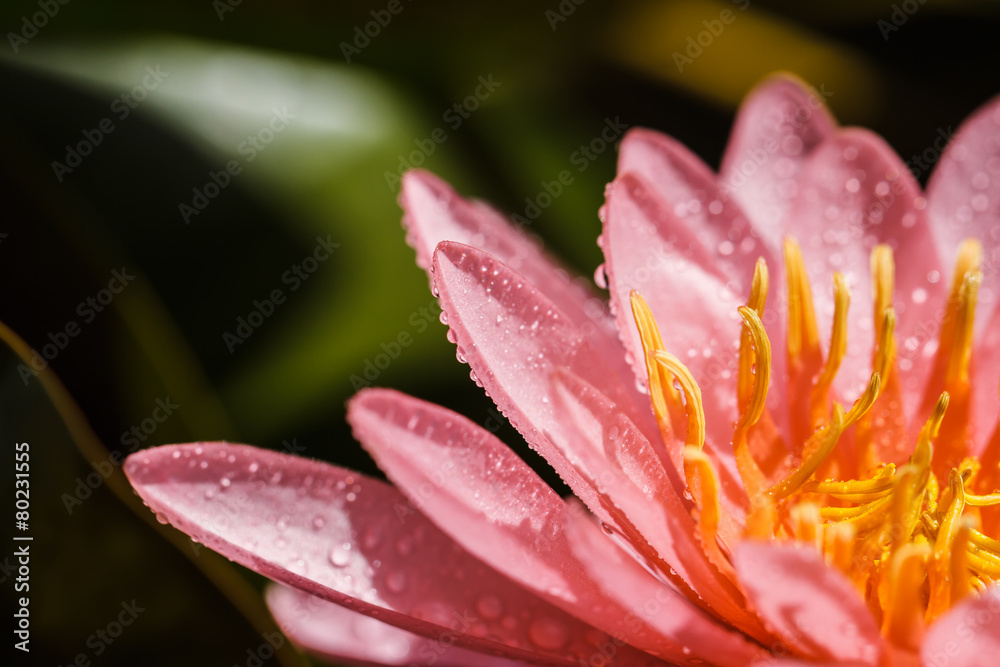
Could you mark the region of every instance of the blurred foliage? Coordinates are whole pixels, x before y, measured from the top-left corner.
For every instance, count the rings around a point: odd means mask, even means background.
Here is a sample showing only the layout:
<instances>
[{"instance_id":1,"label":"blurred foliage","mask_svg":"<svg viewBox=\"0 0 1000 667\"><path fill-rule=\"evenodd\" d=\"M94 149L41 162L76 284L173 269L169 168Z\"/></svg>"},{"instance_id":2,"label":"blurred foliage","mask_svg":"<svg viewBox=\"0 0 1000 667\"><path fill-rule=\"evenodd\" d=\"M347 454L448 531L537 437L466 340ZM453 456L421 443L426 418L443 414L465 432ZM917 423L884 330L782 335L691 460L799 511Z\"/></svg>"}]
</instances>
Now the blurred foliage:
<instances>
[{"instance_id":1,"label":"blurred foliage","mask_svg":"<svg viewBox=\"0 0 1000 667\"><path fill-rule=\"evenodd\" d=\"M597 211L615 167L613 150L597 155L582 172L572 156L612 119L667 131L717 166L738 100L772 70L787 69L834 93L829 104L843 123L870 125L908 159L998 91L1000 3L972 1L797 3L780 0L645 2L402 2L403 10L366 41L358 35L388 3L186 2L144 6L111 1L68 2L32 34L38 2L18 0L0 7L7 44L0 52L0 137L3 210L0 233L0 319L39 351L72 321L81 329L50 362L93 429L92 441L114 451L187 440L227 439L286 449L378 474L344 424L344 403L377 355L404 330L415 341L371 381L454 407L482 424L494 418L490 402L475 392L434 317L427 282L404 243L393 177L416 161L451 181L459 191L521 215L560 171L571 170L574 182L533 220L530 230L586 276L599 264ZM62 418L34 376L23 382L12 353L0 357L0 437L32 444L34 564L32 664L65 664L87 648L87 636L109 621L125 599L149 600L149 612L94 664L246 664L245 649L256 644L254 606L233 601L231 574L259 589L259 579L234 568L204 577L179 550L163 548L170 528L152 528L103 484L79 511L69 515L61 498L92 472L93 450L77 450L84 427L63 428ZM240 344L224 338L277 288L287 298ZM107 119L114 127L72 171L57 175L52 167ZM105 309L86 321L87 305L122 267L136 278ZM240 168L196 216L180 211L233 161ZM295 290L286 273L314 254L319 238L338 245ZM167 398L180 407L139 444L128 437ZM506 425L498 432L555 485L559 482ZM131 109L122 98L144 81L155 83ZM706 29L712 34L695 58L686 49ZM494 90L459 111L485 79ZM276 114L290 118L264 143ZM257 136L262 148L248 150L249 136ZM678 68L676 52L692 58ZM4 601L15 597L7 579ZM447 140L430 139L438 127Z\"/></svg>"}]
</instances>

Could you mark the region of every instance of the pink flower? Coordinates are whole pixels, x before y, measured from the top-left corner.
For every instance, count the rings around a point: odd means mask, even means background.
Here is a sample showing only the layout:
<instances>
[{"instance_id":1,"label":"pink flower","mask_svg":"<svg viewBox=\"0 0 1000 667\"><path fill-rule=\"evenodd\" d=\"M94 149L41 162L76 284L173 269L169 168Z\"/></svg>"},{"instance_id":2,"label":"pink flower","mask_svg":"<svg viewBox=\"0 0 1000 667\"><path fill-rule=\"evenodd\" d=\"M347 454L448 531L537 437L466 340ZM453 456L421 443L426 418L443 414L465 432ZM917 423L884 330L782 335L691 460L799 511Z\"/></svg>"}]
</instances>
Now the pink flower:
<instances>
[{"instance_id":1,"label":"pink flower","mask_svg":"<svg viewBox=\"0 0 1000 667\"><path fill-rule=\"evenodd\" d=\"M816 95L790 79L775 78L754 91L743 105L718 176L673 139L644 129L630 131L621 145L618 173L600 215L611 308L485 204L463 200L438 179L422 171L406 174L402 198L408 235L440 301L460 358L517 429L583 501L564 502L494 436L462 416L390 390L364 390L351 401L348 416L356 435L396 487L326 464L224 442L180 445L136 453L125 466L134 487L153 510L200 542L286 586L271 588L267 602L292 640L331 659L380 664L721 665L909 665L967 667L995 664L1000 643L1000 510L1000 437L996 428L1000 366L1000 275L1000 97L970 118L945 149L925 195L906 166L880 138L864 130L839 128Z\"/></svg>"}]
</instances>

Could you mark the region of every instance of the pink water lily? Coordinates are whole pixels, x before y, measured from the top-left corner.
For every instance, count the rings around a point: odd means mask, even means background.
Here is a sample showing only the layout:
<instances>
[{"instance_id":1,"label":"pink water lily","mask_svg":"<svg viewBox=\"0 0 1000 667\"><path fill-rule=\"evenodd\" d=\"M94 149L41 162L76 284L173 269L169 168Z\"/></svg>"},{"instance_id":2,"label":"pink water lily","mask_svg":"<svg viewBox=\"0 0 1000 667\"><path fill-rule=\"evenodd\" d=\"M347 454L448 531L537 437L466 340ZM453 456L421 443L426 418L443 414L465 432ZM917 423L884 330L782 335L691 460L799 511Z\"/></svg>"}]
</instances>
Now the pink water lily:
<instances>
[{"instance_id":1,"label":"pink water lily","mask_svg":"<svg viewBox=\"0 0 1000 667\"><path fill-rule=\"evenodd\" d=\"M337 661L366 664L511 665L877 665L973 667L995 664L1000 642L1000 493L1000 437L997 426L1000 373L1000 252L1000 98L968 119L942 155L926 192L883 140L864 130L839 127L816 94L789 78L774 78L750 94L739 113L719 175L671 138L642 128L627 133L600 218L610 306L490 207L463 199L428 172L407 173L401 198L408 238L438 297L461 361L533 448L547 460L580 500L564 501L491 433L460 415L391 390L365 389L350 402L348 418L355 434L395 486L327 464L225 442L158 447L129 457L125 471L148 506L194 539L277 582L267 600L281 628L304 649Z\"/></svg>"}]
</instances>

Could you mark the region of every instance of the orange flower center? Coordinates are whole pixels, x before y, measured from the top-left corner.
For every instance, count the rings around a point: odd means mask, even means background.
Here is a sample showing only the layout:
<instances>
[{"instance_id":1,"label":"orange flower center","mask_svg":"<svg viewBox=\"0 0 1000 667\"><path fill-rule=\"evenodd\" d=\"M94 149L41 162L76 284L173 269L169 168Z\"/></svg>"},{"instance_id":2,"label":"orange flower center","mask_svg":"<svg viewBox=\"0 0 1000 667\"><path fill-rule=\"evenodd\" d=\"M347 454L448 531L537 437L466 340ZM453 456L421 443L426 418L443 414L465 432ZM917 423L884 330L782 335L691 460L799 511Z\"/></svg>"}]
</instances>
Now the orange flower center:
<instances>
[{"instance_id":1,"label":"orange flower center","mask_svg":"<svg viewBox=\"0 0 1000 667\"><path fill-rule=\"evenodd\" d=\"M665 443L678 442L676 425L687 422L683 443L683 469L706 557L724 573L734 576L729 557L730 542L741 537L772 540L794 540L812 545L855 584L888 638L901 647L916 648L926 626L967 595L974 594L1000 578L1000 542L993 538L1000 528L1000 431L994 435L983 461L967 455L970 400L969 370L982 251L979 241L967 240L961 247L921 414L929 415L918 435L907 434L894 340L895 314L891 304L895 270L892 250L883 244L872 249L875 345L870 382L862 395L846 411L831 395L831 388L847 349L847 314L850 296L845 278L839 273L833 275L834 311L830 348L823 359L809 282L799 247L789 238L784 247L788 295L787 353L789 410L786 443L764 406L771 380L771 346L761 320L768 292L768 270L763 258L756 263L749 301L738 309L743 320L737 379L738 414L731 445L748 500L745 520L735 519L721 501L719 477L711 458L704 453L705 419L700 389L690 371L664 347L657 325L643 297L632 293L632 307L645 351L652 405ZM904 449L911 455L895 464L886 460ZM735 534L724 526L742 526Z\"/></svg>"}]
</instances>

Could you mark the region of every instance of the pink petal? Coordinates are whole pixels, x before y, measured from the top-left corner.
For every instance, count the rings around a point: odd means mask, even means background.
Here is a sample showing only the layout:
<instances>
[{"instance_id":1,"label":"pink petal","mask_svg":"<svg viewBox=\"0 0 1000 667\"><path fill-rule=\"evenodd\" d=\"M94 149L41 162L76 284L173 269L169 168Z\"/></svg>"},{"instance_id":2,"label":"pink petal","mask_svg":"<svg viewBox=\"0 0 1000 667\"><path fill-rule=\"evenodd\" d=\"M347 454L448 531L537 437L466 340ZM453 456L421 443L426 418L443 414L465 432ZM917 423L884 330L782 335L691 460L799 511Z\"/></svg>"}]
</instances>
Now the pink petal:
<instances>
[{"instance_id":1,"label":"pink petal","mask_svg":"<svg viewBox=\"0 0 1000 667\"><path fill-rule=\"evenodd\" d=\"M1000 260L1000 236L996 233L1000 220L1000 97L996 97L982 107L963 123L955 136L950 136L951 128L941 128L929 146L937 154L943 152L927 187L928 213L934 235L939 244L944 267L948 269L942 272L942 281L949 282L960 242L967 238L977 238L984 244L984 280L978 299L977 331L981 333L1000 300L1000 278L995 267Z\"/></svg>"},{"instance_id":2,"label":"pink petal","mask_svg":"<svg viewBox=\"0 0 1000 667\"><path fill-rule=\"evenodd\" d=\"M663 638L643 624L622 626L623 610L609 601L573 555L564 535L564 502L526 464L492 434L447 409L389 390L364 390L350 402L348 418L357 436L390 479L448 535L479 559L524 587L574 616L646 652L657 653L664 649ZM577 622L574 627L559 630L583 635L588 627Z\"/></svg>"},{"instance_id":3,"label":"pink petal","mask_svg":"<svg viewBox=\"0 0 1000 667\"><path fill-rule=\"evenodd\" d=\"M311 654L331 662L355 665L389 665L401 667L414 664L437 665L444 667L516 667L527 664L454 647L449 634L442 635L439 641L419 636L296 589L280 585L271 585L266 592L267 604L276 621L286 636Z\"/></svg>"},{"instance_id":4,"label":"pink petal","mask_svg":"<svg viewBox=\"0 0 1000 667\"><path fill-rule=\"evenodd\" d=\"M841 573L827 566L820 555L813 549L796 545L746 541L737 546L734 556L734 562L742 584L755 609L769 627L789 645L794 652L812 659L876 664L883 653L883 641L872 616L852 585Z\"/></svg>"},{"instance_id":5,"label":"pink petal","mask_svg":"<svg viewBox=\"0 0 1000 667\"><path fill-rule=\"evenodd\" d=\"M636 561L614 545L579 507L569 506L566 511L569 536L575 552L579 558L601 584L607 595L627 609L626 623L651 623L664 636L676 643L671 653L664 655L666 659L679 664L700 664L704 662L722 667L743 667L764 656L763 651L746 640L743 635L729 630L696 607L673 588L654 577Z\"/></svg>"},{"instance_id":6,"label":"pink petal","mask_svg":"<svg viewBox=\"0 0 1000 667\"><path fill-rule=\"evenodd\" d=\"M556 366L566 366L595 383L600 383L619 405L630 406L632 389L621 382L576 325L528 281L495 258L474 248L451 242L442 242L435 251L433 273L440 302L451 328L449 338L457 343L459 358L468 360L474 377L533 448L539 452L582 500L604 520L611 520L606 514L601 514L599 499L561 454L553 447L547 434L565 428L555 416L550 398L550 374ZM629 407L627 412L638 421L648 418L649 410Z\"/></svg>"},{"instance_id":7,"label":"pink petal","mask_svg":"<svg viewBox=\"0 0 1000 667\"><path fill-rule=\"evenodd\" d=\"M422 170L411 170L404 175L400 200L405 212L403 222L408 231L407 240L417 252L417 264L426 270L430 269L434 249L440 241L452 241L475 247L494 256L532 283L583 332L594 347L622 377L627 378L624 351L605 303L593 292L590 281L577 276L541 250L536 243L514 227L498 212L484 204L463 199L447 183L430 173ZM637 391L630 398L644 405Z\"/></svg>"},{"instance_id":8,"label":"pink petal","mask_svg":"<svg viewBox=\"0 0 1000 667\"><path fill-rule=\"evenodd\" d=\"M982 454L997 426L998 420L998 401L995 389L1000 383L1000 308L993 312L988 324L974 350L972 361L972 371L973 389L971 393L973 427L972 432L979 445L971 450L976 455Z\"/></svg>"},{"instance_id":9,"label":"pink petal","mask_svg":"<svg viewBox=\"0 0 1000 667\"><path fill-rule=\"evenodd\" d=\"M713 258L714 253L704 249L691 230L679 220L645 180L629 172L618 177L608 190L603 245L611 291L611 303L622 339L630 355L636 376L645 384L647 380L645 357L630 305L630 292L635 289L643 295L656 319L667 350L681 359L691 370L703 393L709 441L717 447L727 449L732 437L731 425L736 419L735 373L738 365L738 353L731 344L738 339L743 325L737 310L750 293L741 286L748 285L753 274L730 279ZM675 466L680 453L674 451Z\"/></svg>"},{"instance_id":10,"label":"pink petal","mask_svg":"<svg viewBox=\"0 0 1000 667\"><path fill-rule=\"evenodd\" d=\"M336 466L245 446L222 443L205 443L154 448L130 456L124 468L135 490L161 518L217 552L265 576L411 632L435 639L451 632L457 646L535 663L573 665L593 651L588 642L568 631L560 646L531 628L571 627L575 620L511 582L467 553L441 532L392 487Z\"/></svg>"},{"instance_id":11,"label":"pink petal","mask_svg":"<svg viewBox=\"0 0 1000 667\"><path fill-rule=\"evenodd\" d=\"M674 582L691 590L715 614L758 638L766 634L754 617L746 612L746 602L740 590L707 560L701 546L694 521L672 486L663 467L643 435L609 400L593 387L565 370L559 369L553 377L557 412L568 427L552 440L603 498L614 520L609 525L633 545L635 551L646 556L653 567L657 567Z\"/></svg>"},{"instance_id":12,"label":"pink petal","mask_svg":"<svg viewBox=\"0 0 1000 667\"><path fill-rule=\"evenodd\" d=\"M923 667L992 667L997 664L997 658L1000 653L1000 587L994 585L984 593L959 604L938 620L929 628L920 651Z\"/></svg>"},{"instance_id":13,"label":"pink petal","mask_svg":"<svg viewBox=\"0 0 1000 667\"><path fill-rule=\"evenodd\" d=\"M798 193L798 179L806 159L812 150L835 131L836 123L820 98L800 81L787 75L780 75L769 79L753 90L743 102L736 118L720 170L719 181L724 192L735 200L754 224L766 245L775 252L780 252L784 231L796 223L788 217L793 200Z\"/></svg>"},{"instance_id":14,"label":"pink petal","mask_svg":"<svg viewBox=\"0 0 1000 667\"><path fill-rule=\"evenodd\" d=\"M918 406L931 363L924 357L924 344L936 338L938 323L933 314L943 305L944 282L930 283L928 273L941 269L937 251L930 235L920 188L898 156L877 136L864 130L845 129L813 151L800 179L800 194L793 211L790 233L800 243L813 291L825 355L828 349L833 310L832 274L837 270L843 273L851 288L847 355L834 382L842 401L852 401L862 393L871 373L874 319L870 251L878 243L888 244L894 249L896 274L895 289L897 360L910 417ZM890 460L910 454L909 445Z\"/></svg>"},{"instance_id":15,"label":"pink petal","mask_svg":"<svg viewBox=\"0 0 1000 667\"><path fill-rule=\"evenodd\" d=\"M695 258L720 269L720 277L729 277L738 285L749 287L755 261L762 255L770 261L773 251L757 243L758 231L753 229L738 205L729 199L716 182L716 174L682 144L666 135L646 129L636 129L628 132L621 145L618 167L619 176L631 173L639 177L658 198L660 204L673 214L668 220L672 226L683 226L687 234L704 252L695 254Z\"/></svg>"}]
</instances>

